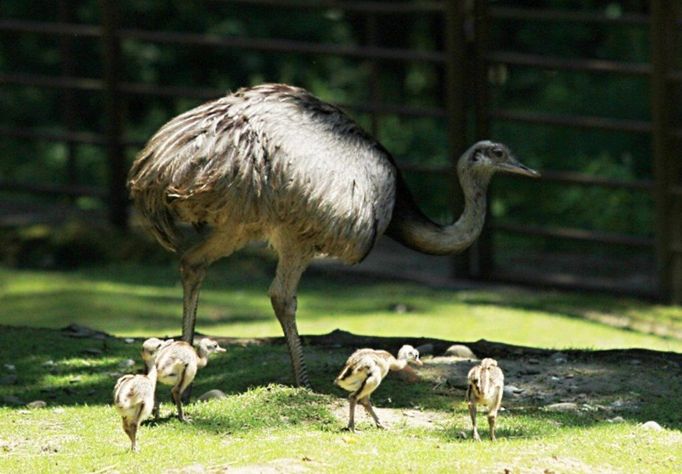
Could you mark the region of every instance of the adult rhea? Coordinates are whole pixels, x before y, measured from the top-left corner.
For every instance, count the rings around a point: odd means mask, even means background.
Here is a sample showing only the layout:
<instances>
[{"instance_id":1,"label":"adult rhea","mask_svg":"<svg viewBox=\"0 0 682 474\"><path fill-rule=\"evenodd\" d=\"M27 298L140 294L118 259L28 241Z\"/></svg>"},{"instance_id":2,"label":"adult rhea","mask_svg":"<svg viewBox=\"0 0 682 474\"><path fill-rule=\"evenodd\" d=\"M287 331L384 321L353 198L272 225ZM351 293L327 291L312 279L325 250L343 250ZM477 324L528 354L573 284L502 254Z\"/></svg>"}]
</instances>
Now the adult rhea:
<instances>
[{"instance_id":1,"label":"adult rhea","mask_svg":"<svg viewBox=\"0 0 682 474\"><path fill-rule=\"evenodd\" d=\"M209 265L254 240L267 240L278 256L276 275L269 290L272 306L285 334L297 384L308 386L309 382L295 319L297 286L302 273L316 255L332 256L350 264L362 261L383 233L414 250L430 254L452 254L466 249L481 232L486 210L486 190L493 173L502 171L538 177L537 173L516 161L504 145L483 140L466 151L458 161L458 172L465 198L465 211L451 226L434 223L418 209L390 153L336 106L323 102L305 90L283 84L266 84L247 88L183 113L162 126L138 155L129 174L129 187L136 207L160 244L180 255L183 292L183 341L193 342L199 291Z\"/></svg>"}]
</instances>

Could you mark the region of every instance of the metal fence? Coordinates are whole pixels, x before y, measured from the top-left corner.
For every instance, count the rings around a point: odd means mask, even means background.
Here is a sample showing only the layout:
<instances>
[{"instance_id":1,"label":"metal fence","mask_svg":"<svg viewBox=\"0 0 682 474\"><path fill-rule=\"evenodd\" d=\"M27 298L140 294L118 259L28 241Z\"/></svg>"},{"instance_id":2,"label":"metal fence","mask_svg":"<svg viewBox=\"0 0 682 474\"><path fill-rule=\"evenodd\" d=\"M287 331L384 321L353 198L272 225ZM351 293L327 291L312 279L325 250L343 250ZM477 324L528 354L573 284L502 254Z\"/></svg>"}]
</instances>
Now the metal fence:
<instances>
[{"instance_id":1,"label":"metal fence","mask_svg":"<svg viewBox=\"0 0 682 474\"><path fill-rule=\"evenodd\" d=\"M680 32L679 3L673 0L650 0L648 13L612 16L595 12L495 6L484 0L467 1L451 0L403 2L307 0L221 0L225 3L246 4L291 9L340 9L365 17L367 45L352 46L273 38L246 38L175 31L159 31L125 28L115 0L100 0L102 24L73 23L73 2L59 0L59 18L50 22L0 17L0 32L27 35L46 35L58 38L61 62L61 76L0 72L0 84L58 89L61 93L63 130L57 132L8 126L0 127L0 136L62 142L68 145L67 169L75 169L75 146L83 143L105 148L109 171L109 187L105 190L78 184L74 172L67 171L71 181L68 188L47 184L9 182L0 178L0 190L103 198L109 207L110 222L124 228L129 216L125 184L127 166L125 149L143 145L123 135L123 99L133 96L210 99L224 94L223 90L129 82L123 77L121 42L129 39L165 45L188 45L262 52L325 55L353 58L370 63L371 101L361 104L340 104L350 110L370 114L375 132L383 114L443 118L447 123L450 156L457 157L473 137L489 137L492 125L502 121L652 135L653 179L626 181L579 173L543 169L543 182L549 182L643 191L654 196L656 217L655 238L563 227L520 226L489 221L484 237L467 255L456 260L457 275L491 279L586 286L585 281L562 282L540 272L530 276L496 268L492 236L499 232L640 248L656 254L657 272L653 296L682 303L682 179L674 151L682 141L682 127L673 125L675 90L682 81L682 72L674 54L674 39ZM651 82L651 121L524 112L494 108L490 100L489 66L496 64L523 67L645 77ZM631 63L601 59L552 57L508 51L491 42L489 32L496 22L520 20L549 24L557 22L638 26L650 31L651 55L648 63ZM382 85L377 70L386 62L425 62L443 69L445 107L420 107L380 102ZM374 20L386 15L440 15L444 28L442 47L432 51L377 46ZM97 91L103 94L107 126L99 134L76 129L74 91ZM73 41L86 37L101 42L102 77L75 77L74 72ZM454 162L446 167L424 167L405 163L400 166L409 173L454 173ZM619 288L616 278L609 286Z\"/></svg>"}]
</instances>

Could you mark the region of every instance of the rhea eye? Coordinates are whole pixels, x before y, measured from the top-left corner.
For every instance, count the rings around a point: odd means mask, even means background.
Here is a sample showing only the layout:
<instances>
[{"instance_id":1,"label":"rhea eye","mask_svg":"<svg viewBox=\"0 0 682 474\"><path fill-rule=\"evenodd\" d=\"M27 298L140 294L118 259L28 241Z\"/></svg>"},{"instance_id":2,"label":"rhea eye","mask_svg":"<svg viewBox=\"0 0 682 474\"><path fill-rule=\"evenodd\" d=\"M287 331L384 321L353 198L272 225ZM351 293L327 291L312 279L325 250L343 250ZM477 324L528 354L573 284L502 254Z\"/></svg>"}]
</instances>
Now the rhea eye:
<instances>
[{"instance_id":1,"label":"rhea eye","mask_svg":"<svg viewBox=\"0 0 682 474\"><path fill-rule=\"evenodd\" d=\"M477 152L473 154L470 159L471 162L478 162L479 160L479 152Z\"/></svg>"},{"instance_id":2,"label":"rhea eye","mask_svg":"<svg viewBox=\"0 0 682 474\"><path fill-rule=\"evenodd\" d=\"M494 147L492 150L492 153L494 157L498 158L502 158L504 155L504 151L503 149L498 147Z\"/></svg>"}]
</instances>

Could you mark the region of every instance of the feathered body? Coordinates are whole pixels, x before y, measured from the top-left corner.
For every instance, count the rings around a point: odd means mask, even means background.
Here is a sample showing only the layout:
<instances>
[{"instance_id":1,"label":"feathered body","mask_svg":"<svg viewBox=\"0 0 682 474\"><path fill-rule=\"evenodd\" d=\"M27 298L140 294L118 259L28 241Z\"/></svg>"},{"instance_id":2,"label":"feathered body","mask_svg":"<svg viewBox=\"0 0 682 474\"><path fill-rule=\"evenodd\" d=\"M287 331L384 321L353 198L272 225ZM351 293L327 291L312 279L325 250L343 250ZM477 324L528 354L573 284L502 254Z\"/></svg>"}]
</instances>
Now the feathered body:
<instances>
[{"instance_id":1,"label":"feathered body","mask_svg":"<svg viewBox=\"0 0 682 474\"><path fill-rule=\"evenodd\" d=\"M179 419L184 420L184 416L181 399L184 392L194 379L199 369L207 365L209 354L215 352L224 352L225 350L214 341L204 337L199 343L196 349L184 341L173 341L162 346L155 355L155 365L158 372L158 381L163 384L173 386L171 393L177 408Z\"/></svg>"},{"instance_id":2,"label":"feathered body","mask_svg":"<svg viewBox=\"0 0 682 474\"><path fill-rule=\"evenodd\" d=\"M129 437L131 441L131 451L137 451L136 434L141 422L148 418L152 413L154 406L154 395L157 378L157 372L155 366L150 364L146 375L125 375L119 378L115 386L113 394L114 407L122 418L123 429Z\"/></svg>"},{"instance_id":3,"label":"feathered body","mask_svg":"<svg viewBox=\"0 0 682 474\"><path fill-rule=\"evenodd\" d=\"M144 221L164 247L180 254L183 283L183 340L192 342L200 287L208 265L255 240L267 240L279 256L277 272L269 291L272 306L286 336L297 385L309 385L295 321L296 291L301 274L315 255L330 255L350 264L361 261L383 233L418 251L435 254L451 254L467 248L482 230L486 206L485 193L490 177L497 170L537 175L514 160L504 145L479 141L460 158L458 169L466 202L464 214L453 224L445 226L433 222L418 210L390 154L340 109L322 101L303 89L281 84L266 84L244 89L191 110L172 119L153 136L135 160L128 177L131 196ZM192 227L199 232L185 232Z\"/></svg>"},{"instance_id":4,"label":"feathered body","mask_svg":"<svg viewBox=\"0 0 682 474\"><path fill-rule=\"evenodd\" d=\"M404 369L409 361L422 366L419 356L419 352L411 346L405 345L400 350L397 358L385 350L376 350L367 348L356 350L348 359L335 380L336 385L351 393L350 398L350 411L348 429L354 431L354 412L356 403L362 404L375 421L377 427L382 427L371 405L370 396L378 387L389 371L396 371Z\"/></svg>"},{"instance_id":5,"label":"feathered body","mask_svg":"<svg viewBox=\"0 0 682 474\"><path fill-rule=\"evenodd\" d=\"M171 251L181 249L184 243L175 225L176 221L239 233L244 241L266 239L276 247L279 239L295 238L319 254L332 255L350 263L361 261L388 225L392 214L396 185L396 170L385 150L336 107L320 101L302 89L275 84L242 90L179 115L161 128L140 154L131 172L130 189L140 211L152 223L156 238Z\"/></svg>"},{"instance_id":6,"label":"feathered body","mask_svg":"<svg viewBox=\"0 0 682 474\"><path fill-rule=\"evenodd\" d=\"M468 385L466 396L472 421L474 439L480 439L477 429L476 420L476 408L477 404L482 404L487 408L491 439L495 441L495 427L496 417L501 405L504 387L504 376L502 371L498 366L497 361L491 358L484 358L479 365L472 368L468 374Z\"/></svg>"}]
</instances>

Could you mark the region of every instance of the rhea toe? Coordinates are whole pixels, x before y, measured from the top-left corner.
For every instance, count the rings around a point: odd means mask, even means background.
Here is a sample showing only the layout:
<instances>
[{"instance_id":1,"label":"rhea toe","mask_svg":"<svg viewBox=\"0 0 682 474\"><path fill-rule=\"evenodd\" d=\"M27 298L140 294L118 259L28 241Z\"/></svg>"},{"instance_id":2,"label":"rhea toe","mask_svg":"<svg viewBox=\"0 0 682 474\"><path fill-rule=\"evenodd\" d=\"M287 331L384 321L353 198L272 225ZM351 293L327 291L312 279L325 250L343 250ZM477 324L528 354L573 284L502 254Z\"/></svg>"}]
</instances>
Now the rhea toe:
<instances>
[{"instance_id":1,"label":"rhea toe","mask_svg":"<svg viewBox=\"0 0 682 474\"><path fill-rule=\"evenodd\" d=\"M357 350L350 356L334 382L338 386L351 393L349 397L349 421L347 427L348 431L355 431L355 409L357 403L361 404L372 418L379 429L384 428L374 410L369 397L378 387L389 371L398 371L404 369L409 362L418 365L422 365L418 351L410 345L405 345L399 350L397 358L385 350L363 349Z\"/></svg>"}]
</instances>

